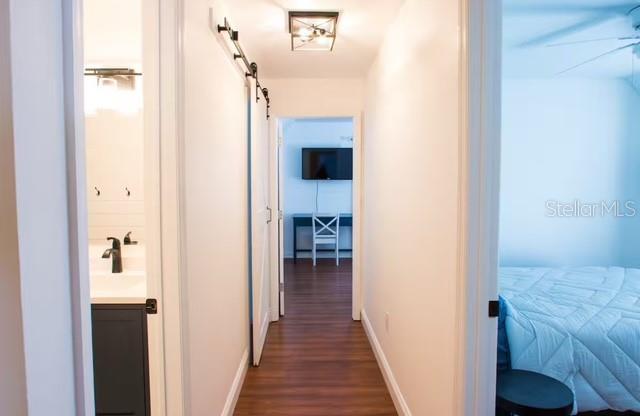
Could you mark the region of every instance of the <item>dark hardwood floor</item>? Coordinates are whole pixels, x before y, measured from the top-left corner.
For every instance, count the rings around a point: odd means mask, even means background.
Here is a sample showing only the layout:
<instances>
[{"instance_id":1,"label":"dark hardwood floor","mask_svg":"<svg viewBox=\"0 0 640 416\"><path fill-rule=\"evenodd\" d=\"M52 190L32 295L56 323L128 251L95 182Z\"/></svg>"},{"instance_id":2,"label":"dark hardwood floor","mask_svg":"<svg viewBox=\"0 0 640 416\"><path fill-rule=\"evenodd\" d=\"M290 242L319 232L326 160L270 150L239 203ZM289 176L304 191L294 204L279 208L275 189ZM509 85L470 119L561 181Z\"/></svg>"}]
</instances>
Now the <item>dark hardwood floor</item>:
<instances>
[{"instance_id":1,"label":"dark hardwood floor","mask_svg":"<svg viewBox=\"0 0 640 416\"><path fill-rule=\"evenodd\" d=\"M260 367L249 369L235 411L235 415L330 416L372 416L397 415L390 396L361 323L351 320L351 260L342 260L339 268L330 260L321 260L314 269L311 262L303 259L294 264L288 260L285 264L285 308L286 316L276 323L271 324Z\"/></svg>"}]
</instances>

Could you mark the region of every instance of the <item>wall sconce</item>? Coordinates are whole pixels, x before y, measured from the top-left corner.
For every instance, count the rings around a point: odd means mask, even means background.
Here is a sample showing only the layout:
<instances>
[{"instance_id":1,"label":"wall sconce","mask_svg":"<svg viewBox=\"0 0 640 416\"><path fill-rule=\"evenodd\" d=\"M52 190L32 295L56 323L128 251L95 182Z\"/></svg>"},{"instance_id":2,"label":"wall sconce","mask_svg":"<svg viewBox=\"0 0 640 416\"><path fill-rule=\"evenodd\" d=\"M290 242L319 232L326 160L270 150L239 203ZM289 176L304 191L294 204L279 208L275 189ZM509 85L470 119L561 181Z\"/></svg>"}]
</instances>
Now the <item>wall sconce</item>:
<instances>
[{"instance_id":1,"label":"wall sconce","mask_svg":"<svg viewBox=\"0 0 640 416\"><path fill-rule=\"evenodd\" d=\"M291 51L332 51L335 43L337 23L339 15L339 12L325 12L313 11L309 12L297 11L289 11L289 29L291 36Z\"/></svg>"},{"instance_id":2,"label":"wall sconce","mask_svg":"<svg viewBox=\"0 0 640 416\"><path fill-rule=\"evenodd\" d=\"M85 68L85 115L95 115L98 110L110 110L119 112L125 114L134 114L140 111L142 107L142 90L136 78L141 76L142 74L133 69L127 68Z\"/></svg>"}]
</instances>

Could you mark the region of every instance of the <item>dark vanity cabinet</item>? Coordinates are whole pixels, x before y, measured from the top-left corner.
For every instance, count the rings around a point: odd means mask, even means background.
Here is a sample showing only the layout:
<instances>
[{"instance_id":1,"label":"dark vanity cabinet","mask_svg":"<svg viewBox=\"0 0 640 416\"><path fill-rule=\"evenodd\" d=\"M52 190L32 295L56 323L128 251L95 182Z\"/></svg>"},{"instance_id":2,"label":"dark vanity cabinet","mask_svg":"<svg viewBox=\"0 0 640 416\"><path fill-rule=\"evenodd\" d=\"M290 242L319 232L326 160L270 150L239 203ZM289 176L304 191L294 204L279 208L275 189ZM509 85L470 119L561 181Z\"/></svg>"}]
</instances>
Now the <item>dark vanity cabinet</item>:
<instances>
[{"instance_id":1,"label":"dark vanity cabinet","mask_svg":"<svg viewBox=\"0 0 640 416\"><path fill-rule=\"evenodd\" d=\"M147 324L147 314L144 304L93 304L92 310L94 372L96 416L150 416L150 410L148 343Z\"/></svg>"}]
</instances>

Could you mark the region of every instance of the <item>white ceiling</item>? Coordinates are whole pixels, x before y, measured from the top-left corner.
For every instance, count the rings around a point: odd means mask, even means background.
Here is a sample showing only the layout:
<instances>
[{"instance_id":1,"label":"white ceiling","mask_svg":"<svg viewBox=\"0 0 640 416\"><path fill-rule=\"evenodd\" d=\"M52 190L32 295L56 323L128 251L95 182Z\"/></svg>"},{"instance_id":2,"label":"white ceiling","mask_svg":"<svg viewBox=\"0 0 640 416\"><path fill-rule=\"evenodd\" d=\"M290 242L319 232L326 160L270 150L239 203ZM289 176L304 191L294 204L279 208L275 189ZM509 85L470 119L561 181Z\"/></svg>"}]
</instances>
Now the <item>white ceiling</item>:
<instances>
[{"instance_id":1,"label":"white ceiling","mask_svg":"<svg viewBox=\"0 0 640 416\"><path fill-rule=\"evenodd\" d=\"M241 44L251 59L257 62L262 77L281 78L357 78L365 75L374 59L386 31L404 0L230 0L226 5L233 28L239 30ZM327 10L340 12L335 46L333 52L292 52L290 46L290 36L288 32L288 10Z\"/></svg>"},{"instance_id":2,"label":"white ceiling","mask_svg":"<svg viewBox=\"0 0 640 416\"><path fill-rule=\"evenodd\" d=\"M626 14L633 7L640 4L639 0L505 0L503 44L504 74L508 77L552 77L564 70L610 50L634 42L629 40L625 41L612 40L578 44L569 46L549 47L548 44L614 37L640 35L633 30L633 18L640 22L640 11L633 17ZM571 71L561 76L587 77L630 77L634 66L636 72L640 70L640 48L636 48L618 52Z\"/></svg>"},{"instance_id":3,"label":"white ceiling","mask_svg":"<svg viewBox=\"0 0 640 416\"><path fill-rule=\"evenodd\" d=\"M84 0L83 6L84 20L84 53L85 63L89 66L94 65L119 66L140 65L142 58L142 5L141 0Z\"/></svg>"}]
</instances>

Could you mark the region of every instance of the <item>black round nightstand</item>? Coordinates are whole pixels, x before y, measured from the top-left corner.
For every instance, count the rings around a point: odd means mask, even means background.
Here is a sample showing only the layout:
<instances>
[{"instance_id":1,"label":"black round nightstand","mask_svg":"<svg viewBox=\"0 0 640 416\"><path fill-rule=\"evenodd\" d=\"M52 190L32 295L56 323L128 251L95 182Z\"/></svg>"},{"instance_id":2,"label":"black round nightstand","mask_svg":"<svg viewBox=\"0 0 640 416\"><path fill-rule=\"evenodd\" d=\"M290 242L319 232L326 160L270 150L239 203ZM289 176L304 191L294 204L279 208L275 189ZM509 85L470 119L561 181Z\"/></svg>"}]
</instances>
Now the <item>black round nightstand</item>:
<instances>
[{"instance_id":1,"label":"black round nightstand","mask_svg":"<svg viewBox=\"0 0 640 416\"><path fill-rule=\"evenodd\" d=\"M550 377L538 373L521 370L508 370L498 373L496 396L496 404L499 411L522 416L570 416L573 410L574 396L571 390L563 383Z\"/></svg>"}]
</instances>

